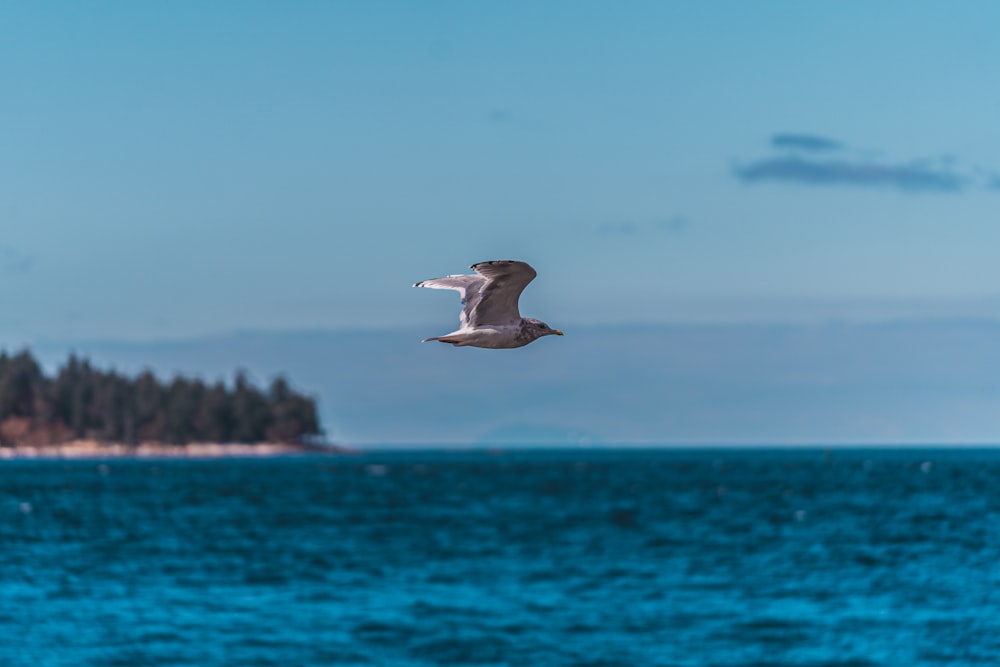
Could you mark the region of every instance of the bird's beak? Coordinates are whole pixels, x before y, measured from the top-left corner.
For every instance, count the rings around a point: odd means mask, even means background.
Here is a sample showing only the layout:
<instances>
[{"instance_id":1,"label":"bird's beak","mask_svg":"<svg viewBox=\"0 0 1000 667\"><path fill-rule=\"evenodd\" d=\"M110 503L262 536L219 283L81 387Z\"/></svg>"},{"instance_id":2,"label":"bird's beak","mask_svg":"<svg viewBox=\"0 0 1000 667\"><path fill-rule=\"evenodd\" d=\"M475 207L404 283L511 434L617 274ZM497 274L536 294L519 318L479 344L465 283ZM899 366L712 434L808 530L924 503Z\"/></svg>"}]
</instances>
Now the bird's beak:
<instances>
[{"instance_id":1,"label":"bird's beak","mask_svg":"<svg viewBox=\"0 0 1000 667\"><path fill-rule=\"evenodd\" d=\"M564 332L556 329L557 330L553 330L553 333L556 335L563 336L564 334Z\"/></svg>"}]
</instances>

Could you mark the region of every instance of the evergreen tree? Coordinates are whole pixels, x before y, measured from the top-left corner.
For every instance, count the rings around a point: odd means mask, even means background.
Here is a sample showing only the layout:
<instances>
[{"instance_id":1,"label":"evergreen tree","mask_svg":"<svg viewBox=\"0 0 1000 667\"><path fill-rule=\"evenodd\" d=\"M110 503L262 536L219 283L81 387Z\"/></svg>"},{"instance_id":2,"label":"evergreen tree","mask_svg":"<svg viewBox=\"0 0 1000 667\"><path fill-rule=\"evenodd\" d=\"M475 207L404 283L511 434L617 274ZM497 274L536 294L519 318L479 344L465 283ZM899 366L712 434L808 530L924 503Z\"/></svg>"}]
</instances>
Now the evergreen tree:
<instances>
[{"instance_id":1,"label":"evergreen tree","mask_svg":"<svg viewBox=\"0 0 1000 667\"><path fill-rule=\"evenodd\" d=\"M104 372L94 369L87 360L72 355L52 379L46 378L39 365L27 350L14 355L0 352L0 444L11 444L22 440L52 442L74 438L92 438L104 441L134 444L143 441L156 441L180 444L191 442L234 442L253 443L265 441L298 442L321 433L314 400L295 392L284 377L275 378L266 394L252 384L243 371L237 373L231 391L222 381L208 386L201 380L176 377L168 384L162 383L148 370L133 378L111 371Z\"/></svg>"},{"instance_id":2,"label":"evergreen tree","mask_svg":"<svg viewBox=\"0 0 1000 667\"><path fill-rule=\"evenodd\" d=\"M26 349L11 358L4 354L0 358L0 415L7 417L19 417L30 418L36 415L44 398L44 379L40 367Z\"/></svg>"},{"instance_id":3,"label":"evergreen tree","mask_svg":"<svg viewBox=\"0 0 1000 667\"><path fill-rule=\"evenodd\" d=\"M233 436L235 424L233 401L223 382L218 382L206 390L199 405L199 410L196 420L196 428L202 438L207 441L220 443L233 441Z\"/></svg>"},{"instance_id":4,"label":"evergreen tree","mask_svg":"<svg viewBox=\"0 0 1000 667\"><path fill-rule=\"evenodd\" d=\"M246 377L245 372L240 370L236 377L233 398L234 427L232 435L235 442L251 443L265 441L271 418L268 404L262 393L250 384Z\"/></svg>"},{"instance_id":5,"label":"evergreen tree","mask_svg":"<svg viewBox=\"0 0 1000 667\"><path fill-rule=\"evenodd\" d=\"M285 442L293 442L301 439L302 434L314 434L319 432L315 402L292 391L284 377L279 376L272 382L269 393L270 412L272 416L271 424L267 432L267 439L272 441Z\"/></svg>"}]
</instances>

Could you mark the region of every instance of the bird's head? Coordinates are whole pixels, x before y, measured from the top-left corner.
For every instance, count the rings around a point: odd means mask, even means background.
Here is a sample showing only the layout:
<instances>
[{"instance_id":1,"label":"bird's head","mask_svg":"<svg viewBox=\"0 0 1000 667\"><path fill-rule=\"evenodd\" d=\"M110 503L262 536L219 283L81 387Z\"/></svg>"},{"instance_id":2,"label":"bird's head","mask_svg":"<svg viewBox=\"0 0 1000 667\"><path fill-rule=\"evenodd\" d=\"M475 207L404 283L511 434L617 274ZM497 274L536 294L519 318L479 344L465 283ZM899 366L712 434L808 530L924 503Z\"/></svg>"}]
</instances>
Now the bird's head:
<instances>
[{"instance_id":1,"label":"bird's head","mask_svg":"<svg viewBox=\"0 0 1000 667\"><path fill-rule=\"evenodd\" d=\"M533 318L525 318L528 327L535 336L536 338L548 335L557 335L562 336L564 335L563 331L552 328L545 323Z\"/></svg>"}]
</instances>

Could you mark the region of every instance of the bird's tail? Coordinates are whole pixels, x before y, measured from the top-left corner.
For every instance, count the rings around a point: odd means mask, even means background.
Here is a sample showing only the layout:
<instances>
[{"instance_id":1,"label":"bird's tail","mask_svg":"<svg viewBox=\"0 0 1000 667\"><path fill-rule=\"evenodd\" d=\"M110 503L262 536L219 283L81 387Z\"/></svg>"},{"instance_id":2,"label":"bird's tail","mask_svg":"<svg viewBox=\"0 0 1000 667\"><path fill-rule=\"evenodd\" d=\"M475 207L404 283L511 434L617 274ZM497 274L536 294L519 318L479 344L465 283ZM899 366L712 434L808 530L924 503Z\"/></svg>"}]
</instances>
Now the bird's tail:
<instances>
[{"instance_id":1,"label":"bird's tail","mask_svg":"<svg viewBox=\"0 0 1000 667\"><path fill-rule=\"evenodd\" d=\"M432 341L437 341L445 343L449 343L455 345L461 342L459 339L446 336L440 337L432 337L424 339L420 342L424 343Z\"/></svg>"}]
</instances>

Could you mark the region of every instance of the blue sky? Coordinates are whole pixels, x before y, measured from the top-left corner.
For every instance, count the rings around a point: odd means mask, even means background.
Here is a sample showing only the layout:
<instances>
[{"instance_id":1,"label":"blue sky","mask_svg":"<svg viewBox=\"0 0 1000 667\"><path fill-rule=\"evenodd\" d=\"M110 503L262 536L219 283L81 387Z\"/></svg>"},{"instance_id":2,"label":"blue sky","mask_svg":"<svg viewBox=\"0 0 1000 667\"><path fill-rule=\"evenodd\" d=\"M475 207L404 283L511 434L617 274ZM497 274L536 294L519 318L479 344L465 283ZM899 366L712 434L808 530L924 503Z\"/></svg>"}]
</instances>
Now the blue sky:
<instances>
[{"instance_id":1,"label":"blue sky","mask_svg":"<svg viewBox=\"0 0 1000 667\"><path fill-rule=\"evenodd\" d=\"M426 325L430 336L456 323L457 301L408 287L415 280L462 271L471 262L506 257L529 260L540 274L525 295L523 310L561 328L608 323L965 316L1000 317L1000 87L995 85L1000 5L988 2L695 3L51 2L3 4L0 16L0 338L9 346L40 340L180 338L249 329L324 329Z\"/></svg>"}]
</instances>

